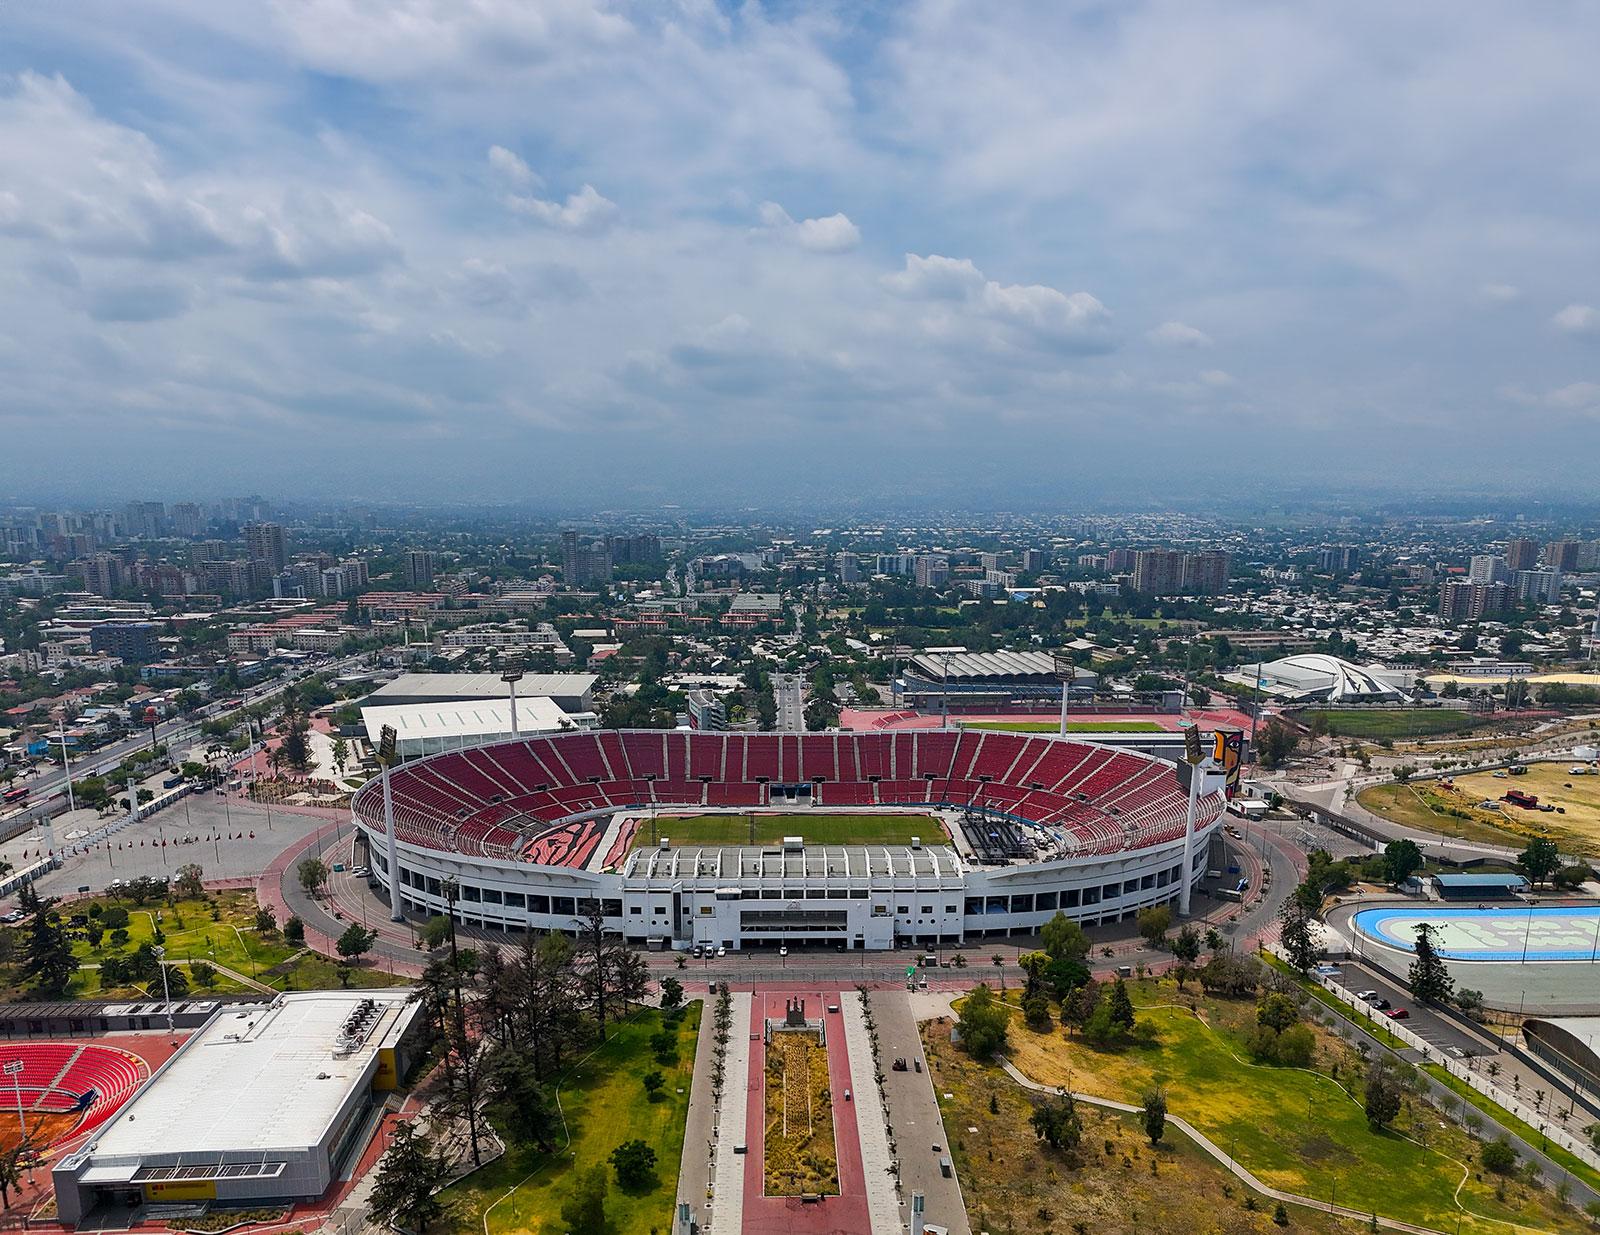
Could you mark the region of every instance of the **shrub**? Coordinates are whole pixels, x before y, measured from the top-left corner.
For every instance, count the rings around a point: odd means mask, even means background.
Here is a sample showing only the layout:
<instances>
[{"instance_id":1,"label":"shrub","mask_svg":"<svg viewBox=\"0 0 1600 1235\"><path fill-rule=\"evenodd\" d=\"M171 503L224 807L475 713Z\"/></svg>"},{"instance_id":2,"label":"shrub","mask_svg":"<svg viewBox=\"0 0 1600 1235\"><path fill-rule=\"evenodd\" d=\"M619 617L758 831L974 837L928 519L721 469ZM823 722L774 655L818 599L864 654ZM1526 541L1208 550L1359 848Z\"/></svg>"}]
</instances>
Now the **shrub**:
<instances>
[{"instance_id":1,"label":"shrub","mask_svg":"<svg viewBox=\"0 0 1600 1235\"><path fill-rule=\"evenodd\" d=\"M1516 1170L1517 1157L1508 1139L1502 1136L1484 1143L1480 1152L1480 1159L1485 1169L1497 1175L1510 1175Z\"/></svg>"}]
</instances>

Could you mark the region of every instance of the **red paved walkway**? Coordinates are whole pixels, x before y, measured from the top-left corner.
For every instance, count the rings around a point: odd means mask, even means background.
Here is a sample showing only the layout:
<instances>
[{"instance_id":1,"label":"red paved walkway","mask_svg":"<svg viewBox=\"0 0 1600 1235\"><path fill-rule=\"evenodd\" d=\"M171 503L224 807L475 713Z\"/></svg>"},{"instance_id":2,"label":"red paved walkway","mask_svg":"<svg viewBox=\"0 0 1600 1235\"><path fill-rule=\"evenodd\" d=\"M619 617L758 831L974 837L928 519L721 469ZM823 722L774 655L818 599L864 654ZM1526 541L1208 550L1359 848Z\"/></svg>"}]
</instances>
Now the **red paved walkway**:
<instances>
[{"instance_id":1,"label":"red paved walkway","mask_svg":"<svg viewBox=\"0 0 1600 1235\"><path fill-rule=\"evenodd\" d=\"M808 1205L796 1198L764 1197L764 1104L765 1047L762 1038L764 1018L783 1018L787 993L760 990L752 1002L749 1084L747 1092L747 1135L743 1235L864 1235L870 1229L855 1104L842 1099L852 1083L841 1015L827 1013L828 1003L843 1007L843 992L819 992L814 989L800 993L806 1001L807 1018L827 1021L827 1048L841 1194Z\"/></svg>"}]
</instances>

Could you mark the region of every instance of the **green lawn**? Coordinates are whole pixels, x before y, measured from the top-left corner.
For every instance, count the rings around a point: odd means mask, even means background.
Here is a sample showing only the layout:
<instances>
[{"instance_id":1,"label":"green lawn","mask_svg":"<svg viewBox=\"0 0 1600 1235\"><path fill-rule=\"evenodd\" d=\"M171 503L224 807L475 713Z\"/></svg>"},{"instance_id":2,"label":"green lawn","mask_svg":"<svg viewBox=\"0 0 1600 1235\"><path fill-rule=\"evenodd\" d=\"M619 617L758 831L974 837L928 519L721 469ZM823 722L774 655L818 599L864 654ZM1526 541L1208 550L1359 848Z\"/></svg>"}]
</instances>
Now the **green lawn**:
<instances>
[{"instance_id":1,"label":"green lawn","mask_svg":"<svg viewBox=\"0 0 1600 1235\"><path fill-rule=\"evenodd\" d=\"M1068 732L1162 732L1163 726L1156 722L1136 720L1106 721L1073 721L1069 719ZM961 728L1030 733L1060 733L1059 721L1022 722L998 721L981 721L977 722L961 722Z\"/></svg>"},{"instance_id":2,"label":"green lawn","mask_svg":"<svg viewBox=\"0 0 1600 1235\"><path fill-rule=\"evenodd\" d=\"M454 1203L453 1215L458 1231L492 1235L513 1232L554 1235L564 1229L558 1216L574 1174L608 1162L609 1154L622 1142L639 1137L657 1151L656 1183L652 1189L636 1194L620 1191L608 1166L612 1186L607 1199L607 1222L618 1235L670 1230L683 1147L690 1082L702 1004L691 1003L679 1029L678 1064L661 1069L666 1079L660 1099L647 1101L639 1078L659 1066L648 1042L661 1025L661 1013L651 1008L613 1031L610 1039L560 1082L558 1094L572 1144L549 1154L512 1146L502 1158L445 1191L445 1199Z\"/></svg>"},{"instance_id":3,"label":"green lawn","mask_svg":"<svg viewBox=\"0 0 1600 1235\"><path fill-rule=\"evenodd\" d=\"M1012 1056L1020 1070L1037 1080L1136 1103L1153 1084L1166 1088L1171 1112L1183 1116L1270 1185L1447 1231L1500 1232L1511 1222L1543 1230L1580 1229L1576 1216L1557 1213L1548 1195L1513 1184L1500 1199L1492 1183L1478 1177L1475 1141L1414 1097L1392 1131L1372 1132L1360 1102L1327 1073L1257 1065L1249 1060L1242 1031L1253 1017L1253 1002L1198 1000L1205 1022L1184 1006L1172 1006L1173 987L1130 982L1140 1016L1158 1031L1154 1044L1102 1052L1058 1033L1036 1035L1014 1020ZM1324 1034L1320 1036L1319 1067L1337 1059L1346 1078L1358 1064L1353 1052ZM1463 1184L1464 1162L1475 1168Z\"/></svg>"},{"instance_id":4,"label":"green lawn","mask_svg":"<svg viewBox=\"0 0 1600 1235\"><path fill-rule=\"evenodd\" d=\"M1309 710L1297 713L1295 718L1308 725L1314 715L1320 715L1325 718L1333 734L1344 737L1394 739L1451 733L1471 728L1482 722L1470 713L1448 709L1409 709L1403 710L1328 709L1319 711Z\"/></svg>"},{"instance_id":5,"label":"green lawn","mask_svg":"<svg viewBox=\"0 0 1600 1235\"><path fill-rule=\"evenodd\" d=\"M256 902L252 891L241 889L218 892L198 900L180 900L171 905L158 901L141 906L103 896L66 907L67 914L87 914L90 902L106 908L119 904L129 912L128 940L121 948L113 947L109 930L95 949L84 939L74 940L73 951L83 965L73 980L70 993L77 998L136 994L139 988L102 986L99 969L91 968L109 957L134 953L144 942L155 942L155 930L161 929L167 960L184 965L199 960L222 966L276 989L323 989L341 986L335 961L287 942L279 930L266 935L255 929ZM405 983L368 962L352 971L348 985L361 988ZM254 989L219 971L212 991L224 993ZM203 995L204 989L191 982L191 991Z\"/></svg>"},{"instance_id":6,"label":"green lawn","mask_svg":"<svg viewBox=\"0 0 1600 1235\"><path fill-rule=\"evenodd\" d=\"M779 844L785 836L802 835L808 844L909 844L914 836L931 844L944 843L947 838L943 825L928 815L886 814L859 815L809 812L778 814L754 814L755 845ZM696 845L747 845L751 843L751 815L660 816L656 822L656 835L653 839L648 821L639 828L634 840L636 846L650 846L660 837L669 837L675 846Z\"/></svg>"},{"instance_id":7,"label":"green lawn","mask_svg":"<svg viewBox=\"0 0 1600 1235\"><path fill-rule=\"evenodd\" d=\"M1491 820L1505 818L1493 812L1480 810L1465 800L1460 805L1471 817L1466 819L1442 813L1430 804L1440 796L1432 782L1423 781L1415 784L1385 784L1369 786L1356 795L1361 806L1379 816L1407 826L1477 842L1500 845L1526 845L1526 840L1509 829L1496 826Z\"/></svg>"}]
</instances>

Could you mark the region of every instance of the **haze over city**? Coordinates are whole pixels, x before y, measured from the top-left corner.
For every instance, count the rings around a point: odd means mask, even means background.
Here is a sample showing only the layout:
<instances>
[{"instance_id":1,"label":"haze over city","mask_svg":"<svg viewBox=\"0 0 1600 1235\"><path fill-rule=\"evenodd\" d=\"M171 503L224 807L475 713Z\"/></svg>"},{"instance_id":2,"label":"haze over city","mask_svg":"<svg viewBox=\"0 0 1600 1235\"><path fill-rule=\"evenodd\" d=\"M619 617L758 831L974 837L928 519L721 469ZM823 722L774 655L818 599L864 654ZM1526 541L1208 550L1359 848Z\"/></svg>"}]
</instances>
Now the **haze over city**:
<instances>
[{"instance_id":1,"label":"haze over city","mask_svg":"<svg viewBox=\"0 0 1600 1235\"><path fill-rule=\"evenodd\" d=\"M3 492L138 496L141 477L180 470L204 496L267 487L293 497L542 498L580 503L677 501L688 488L749 502L811 494L944 503L947 490L1035 507L1122 494L1149 501L1233 486L1294 494L1308 481L1355 491L1583 493L1592 473L1600 391L1593 52L1600 15L1574 3L1511 11L1441 4L1301 10L1251 4L958 6L348 3L7 5L0 17L0 227Z\"/></svg>"}]
</instances>

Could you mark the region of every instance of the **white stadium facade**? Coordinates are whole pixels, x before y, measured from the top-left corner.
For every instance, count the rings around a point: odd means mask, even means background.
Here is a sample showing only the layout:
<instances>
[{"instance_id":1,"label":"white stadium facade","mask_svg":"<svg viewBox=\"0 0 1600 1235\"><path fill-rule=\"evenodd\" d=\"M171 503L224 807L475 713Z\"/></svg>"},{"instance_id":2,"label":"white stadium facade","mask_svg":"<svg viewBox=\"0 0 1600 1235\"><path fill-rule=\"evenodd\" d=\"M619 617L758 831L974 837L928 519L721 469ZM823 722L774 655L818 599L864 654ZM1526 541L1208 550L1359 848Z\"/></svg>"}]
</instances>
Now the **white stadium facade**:
<instances>
[{"instance_id":1,"label":"white stadium facade","mask_svg":"<svg viewBox=\"0 0 1600 1235\"><path fill-rule=\"evenodd\" d=\"M1205 849L1225 806L1222 773L1204 764L1192 794L1181 785L1175 764L1126 749L1046 735L943 730L812 734L590 731L535 736L436 755L399 765L389 773L401 907L412 915L453 913L463 922L491 929L572 931L596 904L607 930L644 945L741 947L809 942L866 951L1032 933L1059 910L1088 925L1124 920L1155 904L1187 906L1188 890L1204 875ZM761 813L937 814L940 832L902 845L808 843L805 819L783 821L788 837L776 845L716 846L648 838L656 816ZM382 778L360 790L351 804L377 883L390 885Z\"/></svg>"}]
</instances>

